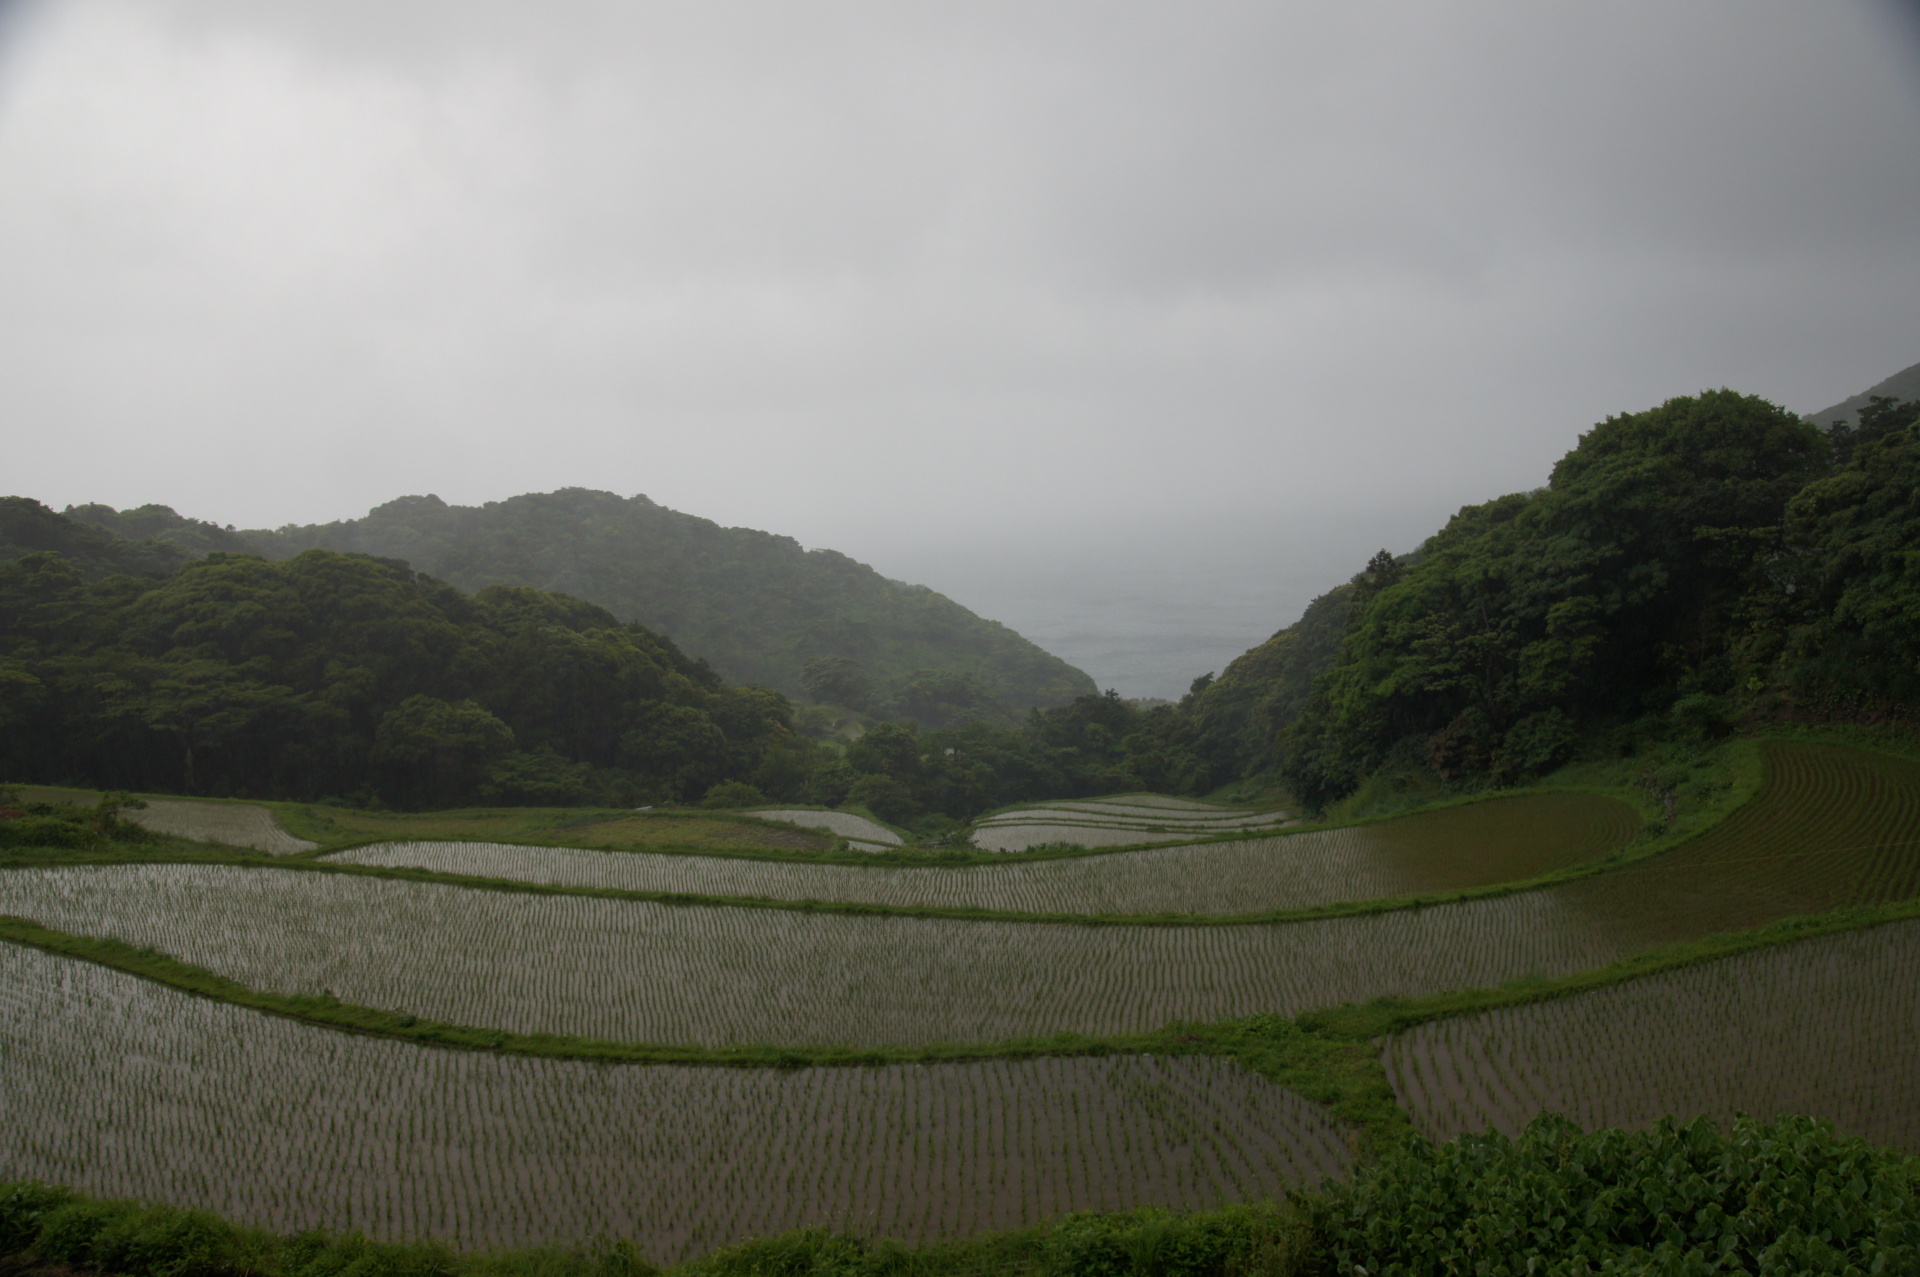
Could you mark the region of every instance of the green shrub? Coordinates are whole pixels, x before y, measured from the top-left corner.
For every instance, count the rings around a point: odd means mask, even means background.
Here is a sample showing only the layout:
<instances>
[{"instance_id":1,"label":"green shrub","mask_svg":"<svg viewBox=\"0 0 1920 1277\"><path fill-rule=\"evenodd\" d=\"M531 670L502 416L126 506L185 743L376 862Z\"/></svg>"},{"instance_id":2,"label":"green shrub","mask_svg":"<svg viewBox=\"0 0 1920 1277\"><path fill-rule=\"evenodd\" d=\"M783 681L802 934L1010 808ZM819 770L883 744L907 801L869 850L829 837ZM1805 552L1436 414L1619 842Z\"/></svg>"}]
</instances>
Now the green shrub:
<instances>
[{"instance_id":1,"label":"green shrub","mask_svg":"<svg viewBox=\"0 0 1920 1277\"><path fill-rule=\"evenodd\" d=\"M97 841L97 836L87 824L53 815L28 814L13 818L0 819L0 847L33 847L78 848L89 846Z\"/></svg>"},{"instance_id":2,"label":"green shrub","mask_svg":"<svg viewBox=\"0 0 1920 1277\"><path fill-rule=\"evenodd\" d=\"M32 1181L0 1185L0 1258L26 1249L40 1233L45 1215L73 1201L73 1195L67 1190Z\"/></svg>"},{"instance_id":3,"label":"green shrub","mask_svg":"<svg viewBox=\"0 0 1920 1277\"><path fill-rule=\"evenodd\" d=\"M715 809L744 808L766 803L766 798L762 791L754 786L743 782L730 780L714 784L706 793L701 803L702 808Z\"/></svg>"},{"instance_id":4,"label":"green shrub","mask_svg":"<svg viewBox=\"0 0 1920 1277\"><path fill-rule=\"evenodd\" d=\"M1711 742L1727 734L1733 726L1732 710L1725 698L1707 693L1696 692L1679 698L1671 707L1670 716L1684 739L1697 743Z\"/></svg>"},{"instance_id":5,"label":"green shrub","mask_svg":"<svg viewBox=\"0 0 1920 1277\"><path fill-rule=\"evenodd\" d=\"M1543 1115L1515 1141L1493 1133L1411 1148L1358 1172L1350 1184L1335 1186L1315 1211L1333 1273L1405 1277L1428 1274L1698 1274L1913 1273L1920 1270L1920 1217L1914 1162L1806 1118L1787 1118L1771 1126L1741 1118L1725 1133L1705 1117L1683 1125L1669 1119L1647 1132L1599 1131L1586 1135L1564 1118Z\"/></svg>"},{"instance_id":6,"label":"green shrub","mask_svg":"<svg viewBox=\"0 0 1920 1277\"><path fill-rule=\"evenodd\" d=\"M1043 1243L1041 1271L1061 1277L1223 1277L1227 1275L1281 1275L1296 1271L1309 1238L1296 1220L1275 1207L1239 1207L1211 1213L1184 1215L1151 1209L1117 1215L1070 1216L1053 1227Z\"/></svg>"},{"instance_id":7,"label":"green shrub","mask_svg":"<svg viewBox=\"0 0 1920 1277\"><path fill-rule=\"evenodd\" d=\"M911 789L905 784L889 776L877 774L865 774L849 788L846 800L849 804L863 806L884 821L898 824L912 818L920 809Z\"/></svg>"},{"instance_id":8,"label":"green shrub","mask_svg":"<svg viewBox=\"0 0 1920 1277\"><path fill-rule=\"evenodd\" d=\"M89 808L63 803L21 803L11 788L0 788L0 848L44 848L79 849L99 847L103 842L148 843L160 841L161 835L119 817L123 811L147 807L145 802L119 792L104 794L96 806Z\"/></svg>"},{"instance_id":9,"label":"green shrub","mask_svg":"<svg viewBox=\"0 0 1920 1277\"><path fill-rule=\"evenodd\" d=\"M144 1277L215 1277L246 1272L240 1240L233 1227L217 1217L204 1212L158 1207L120 1215L97 1233L87 1247L89 1264L100 1271Z\"/></svg>"},{"instance_id":10,"label":"green shrub","mask_svg":"<svg viewBox=\"0 0 1920 1277\"><path fill-rule=\"evenodd\" d=\"M1300 1271L1312 1237L1295 1211L1286 1206L1238 1206L1215 1212L1180 1214L1152 1208L1129 1212L1077 1214L1022 1232L908 1248L894 1242L870 1242L821 1230L805 1230L724 1248L675 1271L691 1277L891 1277L895 1274L966 1277L1005 1272L1044 1277L1283 1277Z\"/></svg>"}]
</instances>

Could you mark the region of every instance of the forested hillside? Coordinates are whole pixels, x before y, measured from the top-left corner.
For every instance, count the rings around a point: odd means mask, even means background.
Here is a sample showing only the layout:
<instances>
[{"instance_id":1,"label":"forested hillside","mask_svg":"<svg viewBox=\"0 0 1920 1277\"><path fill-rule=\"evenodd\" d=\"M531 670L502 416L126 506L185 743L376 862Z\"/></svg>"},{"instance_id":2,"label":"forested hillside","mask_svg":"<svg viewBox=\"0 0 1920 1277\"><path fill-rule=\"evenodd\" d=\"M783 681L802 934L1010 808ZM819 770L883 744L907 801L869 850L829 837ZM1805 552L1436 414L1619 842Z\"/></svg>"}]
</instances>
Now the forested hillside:
<instances>
[{"instance_id":1,"label":"forested hillside","mask_svg":"<svg viewBox=\"0 0 1920 1277\"><path fill-rule=\"evenodd\" d=\"M1719 390L1601 422L1555 467L1547 488L1462 509L1409 566L1380 555L1356 581L1352 615L1337 661L1320 680L1283 741L1285 775L1310 804L1336 799L1391 760L1426 766L1447 780L1507 782L1538 774L1583 748L1628 751L1643 740L1718 735L1742 723L1788 717L1871 719L1909 714L1920 689L1920 580L1910 554L1920 539L1920 446L1915 407L1877 399L1852 423L1826 431L1759 399Z\"/></svg>"},{"instance_id":2,"label":"forested hillside","mask_svg":"<svg viewBox=\"0 0 1920 1277\"><path fill-rule=\"evenodd\" d=\"M1008 720L1032 706L1057 705L1095 689L1091 678L1007 629L924 587L898 583L833 550L805 550L792 538L718 524L656 505L645 497L568 488L474 507L451 506L432 496L400 498L358 520L244 533L251 547L275 559L314 547L392 557L468 590L506 583L566 592L666 635L710 661L727 679L766 685L796 698L821 696L887 717L900 716L938 727L985 716Z\"/></svg>"},{"instance_id":3,"label":"forested hillside","mask_svg":"<svg viewBox=\"0 0 1920 1277\"><path fill-rule=\"evenodd\" d=\"M255 552L247 538L233 529L179 515L170 507L154 504L120 510L100 503L68 507L64 512L66 517L129 540L158 542L181 551L182 560L201 557L215 551L242 553Z\"/></svg>"},{"instance_id":4,"label":"forested hillside","mask_svg":"<svg viewBox=\"0 0 1920 1277\"><path fill-rule=\"evenodd\" d=\"M1621 755L1662 742L1698 742L1775 722L1912 720L1920 691L1920 404L1878 398L1825 430L1766 401L1720 390L1609 419L1588 432L1541 489L1468 507L1410 555L1378 554L1352 581L1315 600L1300 620L1194 687L1178 706L1143 711L1112 698L1088 698L1038 717L1007 756L1063 767L1077 792L1144 787L1200 794L1245 777L1278 779L1313 808L1335 802L1381 771L1417 777L1429 791L1523 782L1581 754Z\"/></svg>"},{"instance_id":5,"label":"forested hillside","mask_svg":"<svg viewBox=\"0 0 1920 1277\"><path fill-rule=\"evenodd\" d=\"M131 542L21 497L0 501L0 534L13 558L0 562L0 774L12 780L269 798L333 798L411 808L487 803L558 805L710 801L736 805L765 799L865 805L889 819L937 827L1010 802L1135 787L1141 775L1166 788L1189 783L1182 756L1131 730L1139 713L1112 696L1082 695L1064 707L943 730L882 721L844 750L794 732L791 703L770 688L726 685L704 660L687 657L673 641L579 599L522 586L490 586L470 595L392 559L308 549L281 563L217 550L195 560L176 541L223 532L153 507L137 514L156 538ZM967 681L922 673L901 681L909 697L930 688L975 692ZM852 662L826 662L813 676L848 679L862 673ZM845 699L865 695L860 687L832 686ZM1163 727L1174 720L1164 707L1151 720Z\"/></svg>"},{"instance_id":6,"label":"forested hillside","mask_svg":"<svg viewBox=\"0 0 1920 1277\"><path fill-rule=\"evenodd\" d=\"M0 566L0 772L11 778L148 790L303 798L337 796L417 808L485 800L513 803L619 802L698 797L722 779L804 777L804 746L789 735L786 699L766 689L730 687L666 639L579 600L520 587L494 587L470 596L391 561L312 550L281 564L217 551L168 575L91 574L61 551L30 554ZM61 517L45 510L40 530L60 531Z\"/></svg>"}]
</instances>

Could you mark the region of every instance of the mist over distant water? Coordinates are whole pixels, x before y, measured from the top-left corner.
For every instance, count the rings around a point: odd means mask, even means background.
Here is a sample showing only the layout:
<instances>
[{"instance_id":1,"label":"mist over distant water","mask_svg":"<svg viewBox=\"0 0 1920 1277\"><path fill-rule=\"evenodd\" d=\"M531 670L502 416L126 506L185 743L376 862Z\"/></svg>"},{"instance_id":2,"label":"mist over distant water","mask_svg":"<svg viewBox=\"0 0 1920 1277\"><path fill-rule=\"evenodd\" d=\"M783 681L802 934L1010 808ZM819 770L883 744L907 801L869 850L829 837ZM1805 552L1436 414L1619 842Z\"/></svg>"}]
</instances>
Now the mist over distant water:
<instances>
[{"instance_id":1,"label":"mist over distant water","mask_svg":"<svg viewBox=\"0 0 1920 1277\"><path fill-rule=\"evenodd\" d=\"M1001 622L1125 696L1179 698L1197 676L1223 670L1233 659L1296 620L1312 599L1351 578L1377 549L1409 550L1441 526L1459 503L1438 493L1429 503L1392 510L1355 510L1342 517L1313 517L1277 499L1275 511L1260 519L1138 519L1102 528L1099 538L1062 530L1039 544L913 543L883 547L869 561L886 575L928 585L983 616ZM839 548L859 559L873 549L852 538Z\"/></svg>"},{"instance_id":2,"label":"mist over distant water","mask_svg":"<svg viewBox=\"0 0 1920 1277\"><path fill-rule=\"evenodd\" d=\"M1090 674L1103 690L1111 687L1126 696L1177 699L1199 675L1224 669L1229 662L1298 616L1298 608L1286 615L1271 597L1239 598L1195 592L1187 598L1122 593L1076 598L1008 592L989 603L977 600L975 605L1038 645Z\"/></svg>"}]
</instances>

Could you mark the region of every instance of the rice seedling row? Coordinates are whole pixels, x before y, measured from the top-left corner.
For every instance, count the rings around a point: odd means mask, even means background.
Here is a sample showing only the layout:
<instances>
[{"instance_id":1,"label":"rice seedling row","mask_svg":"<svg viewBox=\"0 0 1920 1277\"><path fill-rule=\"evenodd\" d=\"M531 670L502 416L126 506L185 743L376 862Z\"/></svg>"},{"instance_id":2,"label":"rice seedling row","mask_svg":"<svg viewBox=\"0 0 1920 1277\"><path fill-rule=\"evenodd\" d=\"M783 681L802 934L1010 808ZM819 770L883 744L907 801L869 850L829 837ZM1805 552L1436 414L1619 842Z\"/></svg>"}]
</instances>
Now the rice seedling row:
<instances>
[{"instance_id":1,"label":"rice seedling row","mask_svg":"<svg viewBox=\"0 0 1920 1277\"><path fill-rule=\"evenodd\" d=\"M146 807L123 813L130 819L150 829L171 836L255 849L275 855L287 855L315 849L319 844L298 838L286 832L267 808L244 804L199 802L188 800L150 799Z\"/></svg>"},{"instance_id":2,"label":"rice seedling row","mask_svg":"<svg viewBox=\"0 0 1920 1277\"><path fill-rule=\"evenodd\" d=\"M436 1237L464 1246L569 1242L585 1236L629 1237L658 1262L786 1228L823 1226L914 1240L1014 1227L1077 1210L1156 1204L1185 1209L1280 1195L1288 1186L1339 1172L1348 1161L1345 1132L1319 1108L1233 1063L1213 1057L1112 1057L792 1070L590 1065L436 1050L330 1032L191 997L114 971L0 944L0 1177L36 1176L95 1192L202 1206L274 1230L355 1228L382 1238Z\"/></svg>"},{"instance_id":3,"label":"rice seedling row","mask_svg":"<svg viewBox=\"0 0 1920 1277\"><path fill-rule=\"evenodd\" d=\"M1047 805L1075 808L1119 807L1125 809L1144 808L1150 810L1198 815L1217 814L1234 814L1245 809L1231 806L1155 793L1134 793L1130 794L1108 795L1095 799L1054 800Z\"/></svg>"},{"instance_id":4,"label":"rice seedling row","mask_svg":"<svg viewBox=\"0 0 1920 1277\"><path fill-rule=\"evenodd\" d=\"M1203 829L1226 829L1283 823L1292 818L1293 813L1281 811L1224 815L1193 815L1155 812L1151 809L1132 809L1086 805L1077 807L1051 806L1023 808L997 813L978 822L981 826L1010 823L1026 823L1055 821L1096 826L1108 825L1146 828Z\"/></svg>"},{"instance_id":5,"label":"rice seedling row","mask_svg":"<svg viewBox=\"0 0 1920 1277\"><path fill-rule=\"evenodd\" d=\"M1067 842L1092 847L1192 840L1227 831L1276 830L1300 823L1297 818L1282 812L1224 818L1160 819L1146 813L1137 818L1055 808L1033 808L1001 813L976 824L971 840L977 849L993 852L1018 852L1049 843Z\"/></svg>"},{"instance_id":6,"label":"rice seedling row","mask_svg":"<svg viewBox=\"0 0 1920 1277\"><path fill-rule=\"evenodd\" d=\"M1552 889L1573 913L1606 930L1645 943L1662 943L1755 926L1779 918L1845 907L1883 904L1920 896L1920 763L1844 746L1773 743L1764 749L1768 780L1760 795L1709 831L1669 853L1607 874L1563 884Z\"/></svg>"},{"instance_id":7,"label":"rice seedling row","mask_svg":"<svg viewBox=\"0 0 1920 1277\"><path fill-rule=\"evenodd\" d=\"M1390 1037L1383 1044L1384 1063L1399 1099L1422 1132L1438 1140L1490 1127L1515 1134L1539 1111L1560 1111L1585 1126L1646 1127L1662 1116L1730 1118L1740 1111L1767 1121L1788 1113L1831 1119L1842 1131L1920 1155L1920 922L1907 922L1742 954L1581 995L1432 1022Z\"/></svg>"},{"instance_id":8,"label":"rice seedling row","mask_svg":"<svg viewBox=\"0 0 1920 1277\"><path fill-rule=\"evenodd\" d=\"M852 813L798 809L756 809L739 813L770 821L777 821L827 831L857 842L897 847L902 840L894 831L876 822Z\"/></svg>"},{"instance_id":9,"label":"rice seedling row","mask_svg":"<svg viewBox=\"0 0 1920 1277\"><path fill-rule=\"evenodd\" d=\"M1640 825L1632 809L1613 800L1577 795L1536 795L1446 809L1399 820L1264 839L1194 844L1099 857L984 865L911 867L812 865L473 843L398 843L351 849L332 858L348 862L561 885L642 891L1047 913L1116 914L1225 914L1303 908L1339 901L1436 891L1523 878L1607 853L1627 841Z\"/></svg>"},{"instance_id":10,"label":"rice seedling row","mask_svg":"<svg viewBox=\"0 0 1920 1277\"><path fill-rule=\"evenodd\" d=\"M1552 897L1537 892L1446 907L1273 926L1183 927L1089 926L842 915L535 895L263 867L164 864L61 867L0 872L0 911L64 931L148 946L260 989L296 995L332 994L348 1002L475 1026L662 1044L916 1045L992 1041L1062 1032L1107 1035L1258 1012L1289 1012L1382 994L1416 994L1604 965L1628 950L1608 935L1570 925Z\"/></svg>"}]
</instances>

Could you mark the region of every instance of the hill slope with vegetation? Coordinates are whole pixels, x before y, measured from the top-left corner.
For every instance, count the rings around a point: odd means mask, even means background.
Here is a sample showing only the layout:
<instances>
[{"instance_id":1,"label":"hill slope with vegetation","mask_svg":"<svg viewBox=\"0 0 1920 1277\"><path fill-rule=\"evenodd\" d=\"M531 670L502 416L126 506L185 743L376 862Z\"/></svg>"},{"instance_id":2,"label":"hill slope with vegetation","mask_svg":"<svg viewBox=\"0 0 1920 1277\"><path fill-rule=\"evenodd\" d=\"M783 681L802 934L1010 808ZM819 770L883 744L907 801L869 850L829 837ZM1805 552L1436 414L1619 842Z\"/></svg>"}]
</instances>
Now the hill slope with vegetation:
<instances>
[{"instance_id":1,"label":"hill slope with vegetation","mask_svg":"<svg viewBox=\"0 0 1920 1277\"><path fill-rule=\"evenodd\" d=\"M1021 733L975 731L960 749L982 760L1012 802L1008 777L1050 774L1060 796L1142 789L1195 794L1279 783L1316 810L1352 796L1369 778L1394 776L1429 796L1525 782L1577 757L1620 757L1655 748L1693 748L1730 733L1796 722L1911 723L1920 693L1920 574L1910 550L1920 543L1920 404L1880 398L1824 429L1767 401L1721 389L1600 422L1556 466L1546 487L1465 508L1410 555L1377 554L1355 578L1315 600L1300 620L1195 685L1177 705L1141 709L1113 697L1090 697L1035 715Z\"/></svg>"},{"instance_id":2,"label":"hill slope with vegetation","mask_svg":"<svg viewBox=\"0 0 1920 1277\"><path fill-rule=\"evenodd\" d=\"M805 550L794 539L745 528L730 528L635 497L575 488L462 508L429 496L404 497L374 509L363 519L244 533L250 546L274 559L315 548L392 557L470 591L502 583L566 592L665 635L707 659L726 678L938 727L974 718L1008 718L1033 706L1057 705L1096 689L1090 677L1016 634L927 588L896 582L834 550Z\"/></svg>"},{"instance_id":3,"label":"hill slope with vegetation","mask_svg":"<svg viewBox=\"0 0 1920 1277\"><path fill-rule=\"evenodd\" d=\"M1719 390L1601 422L1556 466L1546 488L1464 509L1407 564L1381 553L1357 579L1340 652L1284 735L1282 770L1300 796L1315 806L1342 797L1383 767L1423 767L1447 781L1509 783L1544 771L1585 749L1628 754L1644 741L1711 737L1780 719L1878 720L1910 717L1920 681L1920 583L1909 552L1920 532L1920 407L1876 400L1854 424L1821 429L1763 400Z\"/></svg>"},{"instance_id":4,"label":"hill slope with vegetation","mask_svg":"<svg viewBox=\"0 0 1920 1277\"><path fill-rule=\"evenodd\" d=\"M470 596L392 561L311 550L282 563L218 551L166 574L162 543L91 542L88 529L42 508L33 526L78 542L79 555L39 551L0 565L0 771L15 779L83 782L113 788L296 798L352 796L404 806L451 805L478 800L546 804L696 797L727 778L804 775L786 699L767 689L731 687L668 640L583 601L522 587L495 586ZM148 575L88 573L86 564L113 555L157 559Z\"/></svg>"},{"instance_id":5,"label":"hill slope with vegetation","mask_svg":"<svg viewBox=\"0 0 1920 1277\"><path fill-rule=\"evenodd\" d=\"M400 555L467 566L498 541L499 560L562 576L598 564L581 511L604 511L609 545L635 545L648 526L668 528L681 558L657 575L670 585L705 546L707 579L759 583L731 593L689 588L676 597L694 631L719 634L745 600L818 570L841 584L770 608L789 641L786 670L816 699L913 721L880 724L844 750L808 741L754 762L647 773L682 776L664 791L691 798L725 775L782 801L862 804L892 822L966 818L1011 803L1139 790L1196 794L1282 785L1316 810L1344 800L1372 778L1398 776L1429 796L1524 782L1570 761L1701 745L1729 733L1789 722L1908 722L1920 687L1920 584L1909 555L1920 531L1920 405L1881 398L1825 430L1769 402L1721 389L1600 422L1556 466L1546 487L1466 508L1411 555L1380 553L1352 580L1314 601L1300 621L1193 687L1178 705L1146 707L1049 683L1067 702L1013 717L1004 690L993 714L977 710L987 675L915 670L955 614L1002 654L1025 642L932 594L896 586L850 560L603 494L567 491L465 512L422 497L392 504L361 523L269 533L282 553L307 540L367 538ZM108 590L82 579L183 552L168 540L93 542L92 529L9 505L9 542L78 556L70 589ZM853 651L891 653L887 667L830 648L843 640ZM598 767L626 764L561 749L565 756ZM1026 645L1041 671L1068 668ZM876 669L909 670L884 682Z\"/></svg>"}]
</instances>

